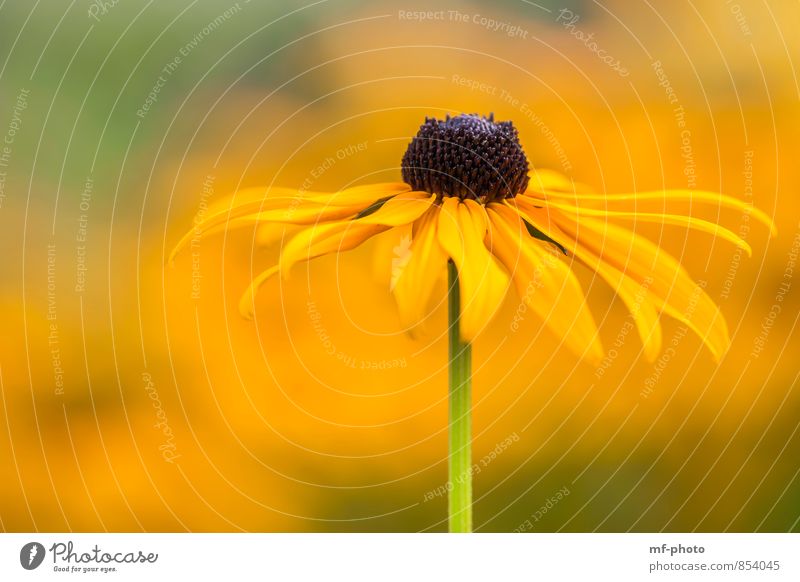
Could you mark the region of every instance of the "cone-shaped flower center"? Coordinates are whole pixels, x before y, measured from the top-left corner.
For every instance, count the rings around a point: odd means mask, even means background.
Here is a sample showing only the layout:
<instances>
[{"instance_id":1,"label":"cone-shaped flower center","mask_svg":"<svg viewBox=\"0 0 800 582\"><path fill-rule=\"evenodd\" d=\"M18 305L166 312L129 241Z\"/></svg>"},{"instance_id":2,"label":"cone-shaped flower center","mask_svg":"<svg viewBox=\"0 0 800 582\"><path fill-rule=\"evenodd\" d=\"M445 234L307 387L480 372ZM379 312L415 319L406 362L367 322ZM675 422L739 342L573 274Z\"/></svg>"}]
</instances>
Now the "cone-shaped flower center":
<instances>
[{"instance_id":1,"label":"cone-shaped flower center","mask_svg":"<svg viewBox=\"0 0 800 582\"><path fill-rule=\"evenodd\" d=\"M513 197L524 191L528 183L528 161L519 142L517 130L510 121L495 122L492 113L488 118L472 114L463 114L455 117L448 116L443 120L428 118L410 143L402 161L402 176L404 181L416 190L426 191L441 196L454 196L463 199L471 198L486 203L499 199Z\"/></svg>"}]
</instances>

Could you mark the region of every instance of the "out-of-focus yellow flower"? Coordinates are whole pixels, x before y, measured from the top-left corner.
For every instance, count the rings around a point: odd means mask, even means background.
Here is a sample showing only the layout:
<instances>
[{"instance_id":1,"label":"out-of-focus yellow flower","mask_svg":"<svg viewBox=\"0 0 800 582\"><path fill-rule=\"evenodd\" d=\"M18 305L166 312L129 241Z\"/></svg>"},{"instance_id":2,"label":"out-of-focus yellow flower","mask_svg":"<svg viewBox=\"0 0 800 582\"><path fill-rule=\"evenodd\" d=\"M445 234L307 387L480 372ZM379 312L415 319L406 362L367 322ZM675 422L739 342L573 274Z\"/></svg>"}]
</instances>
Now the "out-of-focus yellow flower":
<instances>
[{"instance_id":1,"label":"out-of-focus yellow flower","mask_svg":"<svg viewBox=\"0 0 800 582\"><path fill-rule=\"evenodd\" d=\"M610 221L629 220L685 227L715 235L750 252L750 246L733 232L709 221L664 211L642 211L648 202L661 201L662 208L671 202L709 203L748 212L775 231L771 220L762 212L734 198L715 193L685 190L608 195L596 194L555 172L531 171L512 122L495 122L492 116L460 115L443 120L427 119L402 158L403 182L356 186L332 194L279 188L247 188L210 208L204 218L179 242L171 257L195 238L231 227L279 223L305 226L283 246L278 263L255 278L240 300L240 310L245 317L252 317L256 290L278 272L286 276L293 265L323 255L352 249L381 232L411 227L412 242L401 272L392 279L392 290L403 323L412 331L425 322L435 286L448 259L457 267L460 290L461 340L469 343L491 321L512 282L523 301L578 355L597 365L603 357L603 348L579 281L562 255L573 256L610 284L632 313L648 359L654 360L661 349L660 313L676 318L698 334L717 360L729 345L728 329L719 309L700 286L696 285L679 261L642 236Z\"/></svg>"}]
</instances>

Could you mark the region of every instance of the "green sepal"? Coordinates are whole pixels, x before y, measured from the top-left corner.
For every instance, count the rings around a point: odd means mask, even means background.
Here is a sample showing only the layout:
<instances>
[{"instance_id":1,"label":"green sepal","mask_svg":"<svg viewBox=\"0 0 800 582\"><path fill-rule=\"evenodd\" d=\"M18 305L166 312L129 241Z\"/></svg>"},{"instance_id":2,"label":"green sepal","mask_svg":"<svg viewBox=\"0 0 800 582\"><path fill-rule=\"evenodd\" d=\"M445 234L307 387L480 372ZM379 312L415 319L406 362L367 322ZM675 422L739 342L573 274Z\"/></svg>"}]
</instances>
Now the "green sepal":
<instances>
[{"instance_id":1,"label":"green sepal","mask_svg":"<svg viewBox=\"0 0 800 582\"><path fill-rule=\"evenodd\" d=\"M527 221L523 219L523 221L530 235L535 238L552 244L559 248L564 255L568 255L565 247L541 231L536 228Z\"/></svg>"},{"instance_id":2,"label":"green sepal","mask_svg":"<svg viewBox=\"0 0 800 582\"><path fill-rule=\"evenodd\" d=\"M365 217L374 213L380 209L386 202L396 195L391 195L377 200L361 211L357 214L355 218L356 220Z\"/></svg>"}]
</instances>

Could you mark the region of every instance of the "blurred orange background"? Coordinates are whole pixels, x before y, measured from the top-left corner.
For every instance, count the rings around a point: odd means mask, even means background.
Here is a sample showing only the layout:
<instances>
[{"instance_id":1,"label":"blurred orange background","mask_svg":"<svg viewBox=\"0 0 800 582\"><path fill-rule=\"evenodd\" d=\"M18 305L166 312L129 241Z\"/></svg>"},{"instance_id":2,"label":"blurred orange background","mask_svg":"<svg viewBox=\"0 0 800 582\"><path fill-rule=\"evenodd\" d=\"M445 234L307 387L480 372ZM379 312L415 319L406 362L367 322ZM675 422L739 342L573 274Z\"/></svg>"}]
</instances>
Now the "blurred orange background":
<instances>
[{"instance_id":1,"label":"blurred orange background","mask_svg":"<svg viewBox=\"0 0 800 582\"><path fill-rule=\"evenodd\" d=\"M605 193L681 188L717 190L752 203L775 218L778 238L734 212L685 207L687 213L718 222L743 236L755 250L751 259L722 240L672 227L634 225L681 259L723 309L733 344L718 366L698 339L664 317L664 343L676 346L669 361L648 363L634 334L618 340L628 315L609 287L576 265L609 355L600 370L578 361L530 314L512 331L519 300L512 294L474 348L475 530L480 531L796 531L800 528L798 349L800 302L793 278L800 231L798 36L794 32L800 9L794 2L627 2L321 2L303 7L288 3L220 2L120 3L111 7L5 2L0 10L0 128L9 150L0 162L0 239L5 250L0 290L4 332L0 338L0 527L6 531L446 531L446 498L436 493L447 480L446 306L437 306L427 338L413 339L403 333L388 289L393 260L402 250L402 235L389 233L351 252L297 267L289 281L272 281L258 294L256 323L239 318L236 302L253 274L273 264L284 232L233 231L208 239L167 267L165 257L202 207L243 186L270 184L335 191L353 184L398 180L401 153L425 117L476 111L515 121L532 166L556 169Z\"/></svg>"}]
</instances>

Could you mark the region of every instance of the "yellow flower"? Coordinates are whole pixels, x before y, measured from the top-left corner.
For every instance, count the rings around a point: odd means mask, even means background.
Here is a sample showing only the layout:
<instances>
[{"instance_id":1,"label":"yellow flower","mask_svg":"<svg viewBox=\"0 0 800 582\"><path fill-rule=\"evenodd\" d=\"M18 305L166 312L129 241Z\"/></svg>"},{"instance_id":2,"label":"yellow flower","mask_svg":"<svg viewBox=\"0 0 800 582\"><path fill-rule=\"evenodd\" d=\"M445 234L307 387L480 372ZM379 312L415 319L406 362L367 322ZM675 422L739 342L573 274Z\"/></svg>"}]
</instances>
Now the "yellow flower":
<instances>
[{"instance_id":1,"label":"yellow flower","mask_svg":"<svg viewBox=\"0 0 800 582\"><path fill-rule=\"evenodd\" d=\"M196 227L181 240L170 258L194 238L232 227L278 223L305 226L282 247L279 262L256 277L240 300L240 312L252 318L255 294L261 285L277 274L287 275L293 265L322 255L350 250L383 231L411 226L412 238L409 254L391 287L402 323L412 332L424 321L437 282L449 259L457 266L460 292L460 331L462 341L469 342L490 322L512 283L524 303L578 355L596 364L604 355L595 324L571 265L580 262L608 283L631 311L648 359L655 359L661 348L660 314L675 317L695 332L718 360L729 345L728 329L720 310L678 261L649 240L616 222L649 222L689 228L717 236L751 252L748 244L734 233L712 222L669 212L643 212L640 207L659 200L663 209L676 202L706 203L747 212L774 230L772 222L764 213L736 199L716 193L684 190L608 195L595 193L552 171L531 171L512 123L474 115L460 115L443 120L427 119L411 142L402 160L403 182L371 184L331 193L307 192L282 188L248 188L210 207Z\"/></svg>"}]
</instances>

